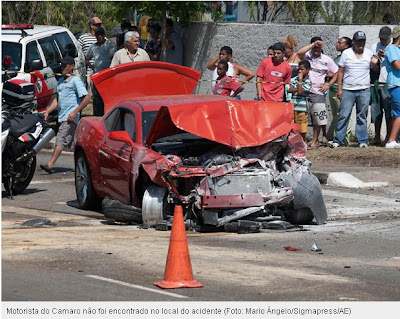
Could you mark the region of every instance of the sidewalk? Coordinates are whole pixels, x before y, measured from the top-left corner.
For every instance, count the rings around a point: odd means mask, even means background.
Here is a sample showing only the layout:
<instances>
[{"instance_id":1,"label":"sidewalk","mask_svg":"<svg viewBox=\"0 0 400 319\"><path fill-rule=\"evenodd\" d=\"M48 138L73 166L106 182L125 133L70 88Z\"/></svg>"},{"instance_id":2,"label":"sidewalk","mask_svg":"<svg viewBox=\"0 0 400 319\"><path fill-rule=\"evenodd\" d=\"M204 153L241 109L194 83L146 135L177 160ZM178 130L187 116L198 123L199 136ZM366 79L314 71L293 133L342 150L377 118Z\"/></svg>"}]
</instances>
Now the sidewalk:
<instances>
[{"instance_id":1,"label":"sidewalk","mask_svg":"<svg viewBox=\"0 0 400 319\"><path fill-rule=\"evenodd\" d=\"M371 183L386 182L390 186L400 186L400 168L377 167L356 165L346 164L340 164L342 163L334 164L330 163L328 164L314 160L312 163L311 170L318 178L321 184L327 184L328 178L333 175L330 173L343 172L350 174L354 177L366 183Z\"/></svg>"}]
</instances>

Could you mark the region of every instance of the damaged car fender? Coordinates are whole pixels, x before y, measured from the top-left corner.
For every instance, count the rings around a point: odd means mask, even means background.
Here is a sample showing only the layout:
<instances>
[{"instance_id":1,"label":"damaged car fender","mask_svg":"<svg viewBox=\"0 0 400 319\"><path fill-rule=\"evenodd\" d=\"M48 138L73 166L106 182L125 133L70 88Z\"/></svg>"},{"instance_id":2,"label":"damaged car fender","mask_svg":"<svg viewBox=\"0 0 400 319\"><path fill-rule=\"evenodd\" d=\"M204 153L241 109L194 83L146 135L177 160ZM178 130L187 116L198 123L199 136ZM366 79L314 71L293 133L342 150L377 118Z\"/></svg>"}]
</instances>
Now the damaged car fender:
<instances>
[{"instance_id":1,"label":"damaged car fender","mask_svg":"<svg viewBox=\"0 0 400 319\"><path fill-rule=\"evenodd\" d=\"M327 218L327 212L322 194L321 186L317 177L310 172L308 168L304 166L300 166L298 169L285 172L281 174L283 178L285 186L292 186L294 198L293 201L293 210L289 211L285 214L288 220L295 224L301 224L310 222L314 217L318 224L322 224L326 222Z\"/></svg>"}]
</instances>

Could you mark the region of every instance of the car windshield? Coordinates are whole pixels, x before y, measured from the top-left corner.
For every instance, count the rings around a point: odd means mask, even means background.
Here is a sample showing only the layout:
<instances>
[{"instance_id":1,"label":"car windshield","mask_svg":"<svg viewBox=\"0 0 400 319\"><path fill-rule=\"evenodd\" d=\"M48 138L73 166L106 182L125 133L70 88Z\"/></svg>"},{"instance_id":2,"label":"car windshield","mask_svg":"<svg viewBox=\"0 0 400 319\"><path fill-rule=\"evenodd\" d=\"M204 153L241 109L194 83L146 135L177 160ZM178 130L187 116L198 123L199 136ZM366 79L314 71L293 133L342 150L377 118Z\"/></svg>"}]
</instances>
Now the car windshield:
<instances>
[{"instance_id":1,"label":"car windshield","mask_svg":"<svg viewBox=\"0 0 400 319\"><path fill-rule=\"evenodd\" d=\"M2 70L5 70L4 63L3 64L4 59L6 56L10 56L12 60L11 59L11 64L9 68L9 70L20 70L21 66L22 50L22 46L20 43L16 43L4 41L2 41Z\"/></svg>"}]
</instances>

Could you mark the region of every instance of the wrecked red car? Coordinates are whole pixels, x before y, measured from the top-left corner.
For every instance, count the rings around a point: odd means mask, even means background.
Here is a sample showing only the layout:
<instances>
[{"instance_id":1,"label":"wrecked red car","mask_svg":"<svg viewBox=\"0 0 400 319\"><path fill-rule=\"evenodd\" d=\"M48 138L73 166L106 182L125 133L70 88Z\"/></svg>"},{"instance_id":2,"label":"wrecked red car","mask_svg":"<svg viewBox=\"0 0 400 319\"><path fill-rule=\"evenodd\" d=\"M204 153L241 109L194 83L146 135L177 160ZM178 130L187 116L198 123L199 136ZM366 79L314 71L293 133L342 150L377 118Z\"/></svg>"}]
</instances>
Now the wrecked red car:
<instances>
[{"instance_id":1,"label":"wrecked red car","mask_svg":"<svg viewBox=\"0 0 400 319\"><path fill-rule=\"evenodd\" d=\"M75 185L79 206L84 209L94 209L102 203L104 215L118 221L140 223L149 226L156 226L172 219L174 204L182 205L186 221L201 230L226 228L229 224L240 221L262 222L272 216L281 216L293 224L310 223L313 219L320 224L326 222L327 214L319 182L309 169L311 163L305 158L306 146L292 121L293 104L288 103L234 100L228 97L196 95L192 94L200 77L200 72L185 67L159 62L142 62L122 65L100 72L91 78L104 99L106 113L102 118L86 117L79 122L75 137Z\"/></svg>"}]
</instances>

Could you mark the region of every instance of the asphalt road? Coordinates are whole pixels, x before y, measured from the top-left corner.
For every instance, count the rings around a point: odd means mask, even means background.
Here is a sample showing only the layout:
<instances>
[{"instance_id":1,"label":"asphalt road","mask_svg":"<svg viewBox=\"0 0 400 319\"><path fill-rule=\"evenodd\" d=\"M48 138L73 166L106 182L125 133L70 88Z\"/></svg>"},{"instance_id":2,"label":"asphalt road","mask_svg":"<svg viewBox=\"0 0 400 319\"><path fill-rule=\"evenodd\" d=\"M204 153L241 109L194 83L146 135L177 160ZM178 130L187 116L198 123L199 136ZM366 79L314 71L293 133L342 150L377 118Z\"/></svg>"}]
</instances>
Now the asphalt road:
<instances>
[{"instance_id":1,"label":"asphalt road","mask_svg":"<svg viewBox=\"0 0 400 319\"><path fill-rule=\"evenodd\" d=\"M73 158L71 154L63 154L57 164L56 174L48 175L38 167L33 181L25 193L10 199L2 192L2 301L187 301L243 300L248 301L310 301L379 300L400 301L400 227L399 188L386 188L379 191L369 189L357 191L323 186L329 219L325 225L310 225L301 230L290 231L270 230L255 234L203 233L187 232L192 266L195 279L204 284L204 288L171 290L162 290L154 286L153 282L162 280L169 243L169 233L130 225L115 224L105 220L99 212L83 211L77 208L74 185ZM20 223L37 218L48 218L53 225L44 227L22 227ZM38 163L45 163L51 155L49 151L39 153ZM319 252L311 251L314 241L323 249ZM285 246L296 247L299 251L286 251Z\"/></svg>"}]
</instances>

